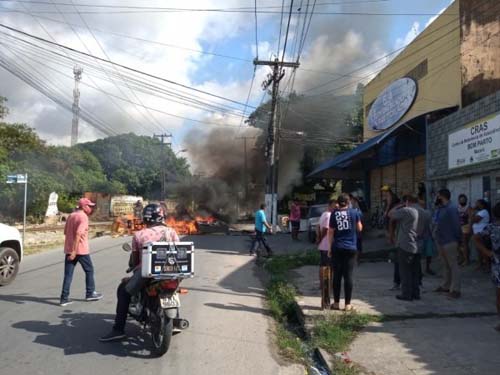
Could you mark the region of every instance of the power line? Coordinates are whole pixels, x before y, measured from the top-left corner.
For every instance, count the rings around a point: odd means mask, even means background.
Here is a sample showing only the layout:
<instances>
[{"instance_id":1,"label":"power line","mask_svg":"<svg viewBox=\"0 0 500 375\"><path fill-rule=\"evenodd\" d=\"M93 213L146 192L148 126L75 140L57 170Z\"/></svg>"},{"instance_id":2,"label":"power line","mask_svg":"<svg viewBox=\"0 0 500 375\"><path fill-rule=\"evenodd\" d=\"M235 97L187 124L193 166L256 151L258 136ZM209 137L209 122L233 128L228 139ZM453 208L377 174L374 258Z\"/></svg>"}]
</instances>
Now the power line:
<instances>
[{"instance_id":1,"label":"power line","mask_svg":"<svg viewBox=\"0 0 500 375\"><path fill-rule=\"evenodd\" d=\"M88 53L92 53L91 52L87 45L81 37L79 33L70 25L67 23L67 19L65 15L61 13L60 9L56 6L52 0L50 0L50 1L54 7L61 16L64 21L66 21L67 24L87 51ZM137 121L134 119L125 111L123 109L118 103L116 103L112 97L108 97L111 102L121 111L125 112L133 121ZM99 67L103 72L103 73L107 74L102 66L97 62ZM116 86L116 83L112 82L110 83L114 84L117 89L120 90L118 86ZM99 86L96 81L92 81L95 85L99 87ZM144 126L142 123L140 124Z\"/></svg>"},{"instance_id":2,"label":"power line","mask_svg":"<svg viewBox=\"0 0 500 375\"><path fill-rule=\"evenodd\" d=\"M110 15L115 14L132 14L165 13L194 12L230 13L254 13L254 9L217 9L173 8L143 8L142 9L126 10L117 10L81 11L80 14L106 14ZM324 11L315 13L318 15L331 15L368 16L435 16L440 14L438 13L420 13L416 12L412 13L380 12L360 12L332 11ZM257 14L280 15L281 11L265 10L258 10ZM40 10L36 10L32 12L43 14L54 14L54 11ZM63 11L64 14L78 14L74 11ZM458 14L447 14L444 16L458 16ZM292 15L300 14L300 12L292 11ZM6 10L3 12L11 12L16 10Z\"/></svg>"},{"instance_id":3,"label":"power line","mask_svg":"<svg viewBox=\"0 0 500 375\"><path fill-rule=\"evenodd\" d=\"M15 60L11 59L7 61L0 56L0 66L19 78L29 85L37 89L41 93L70 112L72 111L72 106L71 101L67 101L63 98L61 99L60 95L47 85L41 81L41 74L34 75L30 72L37 72L36 68L33 67L28 64L29 70L23 69L17 61L19 61L19 57ZM80 115L84 121L91 125L105 135L117 135L110 126L100 120L96 119L92 114L82 109Z\"/></svg>"},{"instance_id":4,"label":"power line","mask_svg":"<svg viewBox=\"0 0 500 375\"><path fill-rule=\"evenodd\" d=\"M245 104L235 100L227 98L202 90L161 77L156 76L121 64L92 55L58 43L52 42L43 38L33 35L7 25L0 23L0 27L1 27L14 32L37 40L42 42L61 47L78 54L105 62L132 72L136 73L152 78L172 84L177 86L213 97L239 105L244 106ZM250 104L249 107L254 108Z\"/></svg>"},{"instance_id":5,"label":"power line","mask_svg":"<svg viewBox=\"0 0 500 375\"><path fill-rule=\"evenodd\" d=\"M277 57L279 55L281 43L282 32L282 28L284 15L284 6L285 0L282 0L281 13L280 25L278 41L277 53Z\"/></svg>"},{"instance_id":6,"label":"power line","mask_svg":"<svg viewBox=\"0 0 500 375\"><path fill-rule=\"evenodd\" d=\"M74 5L79 7L102 8L109 8L113 9L117 8L124 9L143 9L154 10L161 9L175 11L206 11L229 10L250 10L254 7L239 7L217 8L173 8L171 7L167 8L163 7L143 6L98 4L76 3ZM371 3L378 3L387 2L390 0L362 0L360 1L346 1L326 2L318 3L318 6L341 5L353 5ZM21 3L38 4L43 5L52 4L47 1L27 0L0 0L0 2ZM261 6L262 9L273 9L280 8L279 4L275 6L270 5L268 6ZM63 2L58 2L57 5L72 6L73 4Z\"/></svg>"},{"instance_id":7,"label":"power line","mask_svg":"<svg viewBox=\"0 0 500 375\"><path fill-rule=\"evenodd\" d=\"M173 117L194 122L211 125L221 126L219 125L227 126L223 124L209 122L195 119L177 115L165 111L150 107L145 106L147 109L163 114ZM108 92L98 87L92 86L81 81L81 84L92 88L100 92L110 96L117 99L124 101L131 104L138 104L127 98L124 98ZM239 126L231 125L232 128L237 128ZM51 69L50 67L45 65L47 68ZM71 78L69 75L66 77Z\"/></svg>"},{"instance_id":8,"label":"power line","mask_svg":"<svg viewBox=\"0 0 500 375\"><path fill-rule=\"evenodd\" d=\"M225 127L238 128L238 126L218 123L213 123L177 115L170 113L154 108L147 107L148 109L170 116L185 120L186 120L201 124L213 125L219 127ZM70 110L71 106L63 103L52 95L46 93L46 90L44 90L37 85L32 84L29 80L24 79L26 82L34 87L39 91L43 93L57 103ZM102 92L115 98L134 104L133 102L129 100L115 95L107 92L103 90L82 82L85 85ZM96 121L88 119L88 115L81 117L90 124L94 124ZM102 127L94 126L103 132ZM107 135L112 135L113 133L108 132L104 133ZM12 50L12 48L8 47L6 50ZM39 76L43 76L43 74L39 74ZM71 78L70 75L66 77ZM16 73L10 71L14 74ZM3 45L5 44L1 43Z\"/></svg>"},{"instance_id":9,"label":"power line","mask_svg":"<svg viewBox=\"0 0 500 375\"><path fill-rule=\"evenodd\" d=\"M308 24L305 33L304 33L299 46L299 53L298 51L297 61L299 61L301 55L308 35L312 19L315 9L315 7L317 4L316 0L314 0L314 1L310 15Z\"/></svg>"},{"instance_id":10,"label":"power line","mask_svg":"<svg viewBox=\"0 0 500 375\"><path fill-rule=\"evenodd\" d=\"M238 129L238 134L243 124L246 113L247 107L248 104L250 99L256 75L256 69L254 69L254 70L248 93L246 101L246 105L242 114L240 122Z\"/></svg>"},{"instance_id":11,"label":"power line","mask_svg":"<svg viewBox=\"0 0 500 375\"><path fill-rule=\"evenodd\" d=\"M21 4L23 8L27 10L28 14L33 18L41 28L47 35L52 41L57 42L53 36L50 33L44 26L39 19L38 19L31 14L30 15L29 11L24 4ZM70 58L69 54L62 48L59 49L64 53ZM89 76L90 80L95 84L98 85L93 81L92 77ZM76 61L72 59L73 63L73 67L76 63ZM80 104L80 108L82 107ZM110 100L112 101L111 97Z\"/></svg>"},{"instance_id":12,"label":"power line","mask_svg":"<svg viewBox=\"0 0 500 375\"><path fill-rule=\"evenodd\" d=\"M144 105L142 101L126 82L116 68L116 67L112 66L114 70L118 73L119 77L124 81L127 87L135 98L139 103L141 107L145 109L146 112L152 121L152 123L156 125L159 130L161 130L164 128L162 126L151 113ZM75 5L76 12L77 11L80 18L83 22L87 29L90 33L105 56L108 60L112 60L110 58L95 35L90 28L88 24L83 16L78 10ZM142 113L138 110L138 106L136 106L136 110L140 113ZM74 0L70 0L72 4ZM147 120L146 116L142 114L146 119Z\"/></svg>"},{"instance_id":13,"label":"power line","mask_svg":"<svg viewBox=\"0 0 500 375\"><path fill-rule=\"evenodd\" d=\"M95 32L138 41L166 47L185 51L198 53L210 56L235 60L239 61L252 63L254 61L252 59L222 54L176 45L158 41L150 40L143 38L101 29L93 27L90 29ZM11 12L22 14L29 14L33 17L46 20L53 22L72 26L78 28L84 28L83 26L72 23L62 21L57 19L36 14L31 14L26 11L16 10ZM0 7L0 9L7 9L9 8L4 8Z\"/></svg>"},{"instance_id":14,"label":"power line","mask_svg":"<svg viewBox=\"0 0 500 375\"><path fill-rule=\"evenodd\" d=\"M286 51L288 38L289 34L289 29L292 15L293 9L293 4L294 0L291 0L290 4L290 8L288 20L287 27L286 31L285 36L284 46L282 56L282 64L284 61ZM278 52L279 54L279 51Z\"/></svg>"},{"instance_id":15,"label":"power line","mask_svg":"<svg viewBox=\"0 0 500 375\"><path fill-rule=\"evenodd\" d=\"M221 104L214 105L207 101L204 102L199 100L194 97L192 98L160 87L149 82L145 83L133 77L126 78L135 85L141 87L143 92L153 94L158 97L159 92L160 96L165 94L180 99L176 100L167 97L166 99L186 105L191 102L190 106L194 106L204 110L201 106L205 107L211 111L215 110L232 115L233 113L239 117L241 112L236 113L234 108ZM45 60L43 61L53 61L55 64L63 66L59 60L54 60L50 54L53 54L64 59L68 56L63 56L53 51L42 49L39 50L40 47L25 40L9 34L0 31L1 34L9 38L27 45L27 50L31 50L35 49L34 55L37 57L43 56ZM91 73L94 68L86 62L80 59L79 63L87 67L87 73ZM105 75L105 77L98 77L102 79L110 79L109 75ZM94 71L100 74L102 69ZM75 60L69 57L75 64ZM9 48L18 48L13 46ZM109 72L110 75L115 73ZM120 80L116 83L120 84Z\"/></svg>"},{"instance_id":16,"label":"power line","mask_svg":"<svg viewBox=\"0 0 500 375\"><path fill-rule=\"evenodd\" d=\"M257 0L254 1L255 7L255 37L256 53L256 57L258 60L258 25L257 8Z\"/></svg>"},{"instance_id":17,"label":"power line","mask_svg":"<svg viewBox=\"0 0 500 375\"><path fill-rule=\"evenodd\" d=\"M411 42L406 45L396 49L366 64L351 71L343 76L349 76L352 74L365 69L373 65L378 62L382 61L395 54L405 49ZM411 56L426 48L430 45L438 41L447 36L454 31L458 29L459 26L453 28L443 35L435 39L424 45L420 48L409 55L403 57L400 61L406 59ZM458 19L453 19L435 30L423 36L418 36L415 40L420 37L420 40L427 38L435 33L448 26L456 22ZM312 91L338 81L343 78L337 78L328 81L321 84L302 91L304 93ZM315 96L323 94L321 92L320 94L310 95L311 96Z\"/></svg>"},{"instance_id":18,"label":"power line","mask_svg":"<svg viewBox=\"0 0 500 375\"><path fill-rule=\"evenodd\" d=\"M250 63L254 63L251 58L247 58L211 52L177 45L154 40L151 40L135 36L115 32L93 27L89 28L94 32L137 41L185 51L199 53L204 55ZM74 23L66 22L53 18L35 14L29 13L26 11L16 10L15 13L24 14L28 14L32 17L66 25L70 25L76 28L86 28ZM328 71L324 71L315 69L309 69L304 66L300 66L300 71L321 74L347 77L360 78L352 75ZM301 46L299 49L299 57L301 55L304 45L311 23L312 16L314 11L314 4L313 7L313 11L311 12L305 36L304 37L301 42ZM404 48L404 46L392 52L397 52ZM281 34L278 40L278 43L281 39ZM130 54L130 51L124 51ZM315 0L315 5L318 5ZM277 50L280 50L279 45Z\"/></svg>"}]
</instances>

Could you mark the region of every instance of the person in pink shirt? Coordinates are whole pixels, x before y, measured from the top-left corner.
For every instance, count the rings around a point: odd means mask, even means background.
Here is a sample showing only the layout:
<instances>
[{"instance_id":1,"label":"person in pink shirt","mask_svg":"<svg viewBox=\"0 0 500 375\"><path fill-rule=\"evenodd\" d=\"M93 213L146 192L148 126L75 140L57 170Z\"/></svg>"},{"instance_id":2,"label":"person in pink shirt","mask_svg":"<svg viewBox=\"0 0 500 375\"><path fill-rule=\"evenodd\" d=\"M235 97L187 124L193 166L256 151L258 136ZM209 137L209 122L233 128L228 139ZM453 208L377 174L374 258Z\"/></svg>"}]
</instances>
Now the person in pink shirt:
<instances>
[{"instance_id":1,"label":"person in pink shirt","mask_svg":"<svg viewBox=\"0 0 500 375\"><path fill-rule=\"evenodd\" d=\"M81 198L78 203L78 208L67 219L64 231L65 237L64 251L65 255L64 277L60 301L60 306L65 306L73 302L69 298L74 269L77 263L80 263L86 275L86 301L96 301L102 299L102 294L95 291L94 270L89 251L88 235L89 221L88 217L92 214L93 208L95 204L87 198Z\"/></svg>"},{"instance_id":2,"label":"person in pink shirt","mask_svg":"<svg viewBox=\"0 0 500 375\"><path fill-rule=\"evenodd\" d=\"M168 227L164 224L165 214L162 207L157 204L153 203L147 205L143 211L143 218L146 228L136 233L132 240L132 251L129 266L134 269L133 276L124 278L117 288L117 301L115 322L110 332L99 339L102 342L108 342L120 340L126 337L125 329L128 311L132 295L140 291L147 279L142 278L141 273L142 250L147 243L160 241L165 242L178 242L180 239L175 229Z\"/></svg>"},{"instance_id":3,"label":"person in pink shirt","mask_svg":"<svg viewBox=\"0 0 500 375\"><path fill-rule=\"evenodd\" d=\"M320 218L317 229L317 243L321 258L320 259L320 266L319 273L321 292L321 308L322 310L330 308L330 300L332 281L332 276L331 261L328 255L329 248L328 237L327 235L329 226L331 212L336 208L336 200L330 200L327 210L323 212Z\"/></svg>"},{"instance_id":4,"label":"person in pink shirt","mask_svg":"<svg viewBox=\"0 0 500 375\"><path fill-rule=\"evenodd\" d=\"M299 200L294 199L290 207L290 214L289 219L291 223L291 233L292 239L297 241L299 240L298 236L300 228L301 213L300 209L300 205L298 201Z\"/></svg>"}]
</instances>

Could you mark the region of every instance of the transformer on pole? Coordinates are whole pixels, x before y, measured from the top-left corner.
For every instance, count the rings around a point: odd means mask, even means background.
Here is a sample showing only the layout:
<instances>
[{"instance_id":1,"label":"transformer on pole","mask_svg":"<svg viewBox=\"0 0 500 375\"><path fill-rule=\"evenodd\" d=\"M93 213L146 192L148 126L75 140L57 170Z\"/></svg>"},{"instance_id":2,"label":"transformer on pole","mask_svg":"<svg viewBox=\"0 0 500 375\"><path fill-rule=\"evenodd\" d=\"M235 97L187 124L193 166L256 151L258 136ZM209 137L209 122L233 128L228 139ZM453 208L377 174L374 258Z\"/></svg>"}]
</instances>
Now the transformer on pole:
<instances>
[{"instance_id":1,"label":"transformer on pole","mask_svg":"<svg viewBox=\"0 0 500 375\"><path fill-rule=\"evenodd\" d=\"M73 69L75 84L73 92L73 97L74 99L72 107L73 116L72 123L71 142L71 146L75 146L78 142L78 135L79 113L79 104L80 92L78 87L83 73L83 68L77 65L75 65Z\"/></svg>"}]
</instances>

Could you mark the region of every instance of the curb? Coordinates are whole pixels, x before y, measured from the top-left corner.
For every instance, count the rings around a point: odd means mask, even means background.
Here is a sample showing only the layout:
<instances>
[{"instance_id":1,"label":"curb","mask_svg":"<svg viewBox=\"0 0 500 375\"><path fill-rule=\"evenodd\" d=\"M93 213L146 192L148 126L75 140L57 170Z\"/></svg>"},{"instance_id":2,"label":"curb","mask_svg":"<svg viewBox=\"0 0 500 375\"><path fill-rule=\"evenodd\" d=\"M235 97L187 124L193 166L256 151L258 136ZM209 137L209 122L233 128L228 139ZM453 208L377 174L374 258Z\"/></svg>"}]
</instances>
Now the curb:
<instances>
[{"instance_id":1,"label":"curb","mask_svg":"<svg viewBox=\"0 0 500 375\"><path fill-rule=\"evenodd\" d=\"M304 313L296 297L293 299L295 300L294 307L296 317L307 339L310 340L312 336L312 332L313 324L307 321L306 315ZM334 359L334 357L324 350L318 347L313 348L313 353L324 368L328 369L329 374L334 374L334 370L331 365Z\"/></svg>"}]
</instances>

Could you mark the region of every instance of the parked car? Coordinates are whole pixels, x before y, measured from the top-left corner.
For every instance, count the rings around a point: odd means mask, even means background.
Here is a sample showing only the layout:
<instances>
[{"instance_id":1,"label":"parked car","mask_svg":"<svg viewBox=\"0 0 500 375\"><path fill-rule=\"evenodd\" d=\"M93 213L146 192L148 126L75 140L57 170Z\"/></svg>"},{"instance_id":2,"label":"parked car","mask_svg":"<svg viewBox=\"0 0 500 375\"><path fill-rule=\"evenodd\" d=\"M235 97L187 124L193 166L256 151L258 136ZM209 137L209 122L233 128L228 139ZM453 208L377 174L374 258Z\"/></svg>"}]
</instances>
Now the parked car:
<instances>
[{"instance_id":1,"label":"parked car","mask_svg":"<svg viewBox=\"0 0 500 375\"><path fill-rule=\"evenodd\" d=\"M313 205L309 207L307 215L307 224L308 238L311 243L315 243L316 239L316 228L319 223L319 220L323 212L327 210L329 204L322 204L320 205Z\"/></svg>"},{"instance_id":2,"label":"parked car","mask_svg":"<svg viewBox=\"0 0 500 375\"><path fill-rule=\"evenodd\" d=\"M0 223L0 286L8 285L14 280L18 272L20 263L23 257L23 251L22 238L19 230L13 227Z\"/></svg>"}]
</instances>

